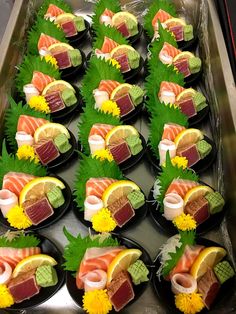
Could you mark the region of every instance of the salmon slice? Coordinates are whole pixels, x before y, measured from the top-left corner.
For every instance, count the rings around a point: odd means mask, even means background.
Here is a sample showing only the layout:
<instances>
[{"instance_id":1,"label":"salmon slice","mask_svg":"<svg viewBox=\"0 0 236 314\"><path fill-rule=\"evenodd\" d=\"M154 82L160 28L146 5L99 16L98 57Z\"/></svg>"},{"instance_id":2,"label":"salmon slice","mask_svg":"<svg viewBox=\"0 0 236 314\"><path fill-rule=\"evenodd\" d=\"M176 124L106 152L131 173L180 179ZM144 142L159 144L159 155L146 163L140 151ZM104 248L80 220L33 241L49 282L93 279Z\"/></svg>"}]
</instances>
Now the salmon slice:
<instances>
[{"instance_id":1,"label":"salmon slice","mask_svg":"<svg viewBox=\"0 0 236 314\"><path fill-rule=\"evenodd\" d=\"M162 49L161 48L160 54L167 55L173 58L182 52L181 51L181 50L178 49L166 42L165 42Z\"/></svg>"},{"instance_id":2,"label":"salmon slice","mask_svg":"<svg viewBox=\"0 0 236 314\"><path fill-rule=\"evenodd\" d=\"M48 48L53 44L61 42L59 41L53 37L50 36L43 33L41 33L41 34L38 41L38 50L42 49L42 48L46 49Z\"/></svg>"},{"instance_id":3,"label":"salmon slice","mask_svg":"<svg viewBox=\"0 0 236 314\"><path fill-rule=\"evenodd\" d=\"M102 16L107 16L111 18L114 16L114 13L110 10L106 8L102 14Z\"/></svg>"},{"instance_id":4,"label":"salmon slice","mask_svg":"<svg viewBox=\"0 0 236 314\"><path fill-rule=\"evenodd\" d=\"M96 196L101 199L104 192L111 184L117 181L117 180L109 178L90 178L86 183L86 197L91 195Z\"/></svg>"},{"instance_id":5,"label":"salmon slice","mask_svg":"<svg viewBox=\"0 0 236 314\"><path fill-rule=\"evenodd\" d=\"M98 123L93 125L90 132L89 137L93 135L99 135L105 139L106 136L109 131L115 127L112 125L106 124L102 124Z\"/></svg>"},{"instance_id":6,"label":"salmon slice","mask_svg":"<svg viewBox=\"0 0 236 314\"><path fill-rule=\"evenodd\" d=\"M41 249L38 247L20 248L0 247L0 262L6 262L14 269L19 262L25 258L29 256L35 255L41 253Z\"/></svg>"},{"instance_id":7,"label":"salmon slice","mask_svg":"<svg viewBox=\"0 0 236 314\"><path fill-rule=\"evenodd\" d=\"M83 289L84 285L83 279L86 275L88 273L95 270L102 270L106 272L107 272L109 266L112 261L124 248L125 247L108 247L104 248L91 248L87 249L76 276L76 284L78 288L79 289ZM95 251L95 254L92 253Z\"/></svg>"},{"instance_id":8,"label":"salmon slice","mask_svg":"<svg viewBox=\"0 0 236 314\"><path fill-rule=\"evenodd\" d=\"M42 92L47 85L55 80L54 78L50 76L38 71L34 71L31 83L37 88L40 93Z\"/></svg>"},{"instance_id":9,"label":"salmon slice","mask_svg":"<svg viewBox=\"0 0 236 314\"><path fill-rule=\"evenodd\" d=\"M21 191L26 184L35 178L37 178L34 176L29 174L14 172L8 172L3 178L3 183L2 188L5 189L6 189L14 193L18 196L19 196Z\"/></svg>"},{"instance_id":10,"label":"salmon slice","mask_svg":"<svg viewBox=\"0 0 236 314\"><path fill-rule=\"evenodd\" d=\"M183 198L184 198L188 191L195 187L199 185L199 183L194 181L181 179L174 179L168 188L166 192L166 195L170 193L175 193L179 195Z\"/></svg>"},{"instance_id":11,"label":"salmon slice","mask_svg":"<svg viewBox=\"0 0 236 314\"><path fill-rule=\"evenodd\" d=\"M152 21L152 26L155 27L158 22L158 20L162 23L171 18L172 16L168 13L165 11L161 9L159 9L159 10L154 17Z\"/></svg>"},{"instance_id":12,"label":"salmon slice","mask_svg":"<svg viewBox=\"0 0 236 314\"><path fill-rule=\"evenodd\" d=\"M162 140L166 139L172 141L174 141L176 137L181 131L185 130L185 127L181 126L177 124L172 123L168 123L164 125L163 135L162 136Z\"/></svg>"},{"instance_id":13,"label":"salmon slice","mask_svg":"<svg viewBox=\"0 0 236 314\"><path fill-rule=\"evenodd\" d=\"M49 121L41 118L36 118L31 116L25 115L21 115L18 120L17 131L22 131L33 136L37 128L43 125L44 124L49 123Z\"/></svg>"},{"instance_id":14,"label":"salmon slice","mask_svg":"<svg viewBox=\"0 0 236 314\"><path fill-rule=\"evenodd\" d=\"M101 50L104 53L109 53L115 48L118 46L119 46L119 44L113 40L105 36L104 39L104 40Z\"/></svg>"},{"instance_id":15,"label":"salmon slice","mask_svg":"<svg viewBox=\"0 0 236 314\"><path fill-rule=\"evenodd\" d=\"M108 93L109 97L110 97L113 90L120 85L122 85L118 82L113 80L102 80L99 85L98 89L101 91L106 91Z\"/></svg>"},{"instance_id":16,"label":"salmon slice","mask_svg":"<svg viewBox=\"0 0 236 314\"><path fill-rule=\"evenodd\" d=\"M64 11L57 6L53 4L49 4L46 14L44 16L45 18L50 17L56 17L61 14L65 13L65 11Z\"/></svg>"},{"instance_id":17,"label":"salmon slice","mask_svg":"<svg viewBox=\"0 0 236 314\"><path fill-rule=\"evenodd\" d=\"M160 86L159 97L161 93L161 92L166 91L172 92L176 95L174 96L178 96L181 92L185 90L186 89L181 86L175 83L164 81L162 81Z\"/></svg>"}]
</instances>

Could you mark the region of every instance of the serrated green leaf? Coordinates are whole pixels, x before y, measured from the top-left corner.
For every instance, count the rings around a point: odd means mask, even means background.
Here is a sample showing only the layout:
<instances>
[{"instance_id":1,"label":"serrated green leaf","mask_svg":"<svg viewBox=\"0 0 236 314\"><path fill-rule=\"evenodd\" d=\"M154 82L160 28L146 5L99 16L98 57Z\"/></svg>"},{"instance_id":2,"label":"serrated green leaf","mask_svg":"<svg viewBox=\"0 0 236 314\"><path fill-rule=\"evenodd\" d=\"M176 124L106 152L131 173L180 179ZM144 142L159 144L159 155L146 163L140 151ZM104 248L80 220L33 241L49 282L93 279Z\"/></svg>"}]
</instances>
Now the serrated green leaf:
<instances>
[{"instance_id":1,"label":"serrated green leaf","mask_svg":"<svg viewBox=\"0 0 236 314\"><path fill-rule=\"evenodd\" d=\"M107 37L113 40L120 45L129 45L129 44L128 40L124 38L122 34L115 28L109 27L111 26L106 26L103 24L102 24L97 27L97 31L96 34L93 44L94 51L96 49L101 49L104 41L104 38Z\"/></svg>"},{"instance_id":2,"label":"serrated green leaf","mask_svg":"<svg viewBox=\"0 0 236 314\"><path fill-rule=\"evenodd\" d=\"M22 248L24 248L37 247L40 242L40 241L36 236L28 234L29 235L26 235L22 232L7 232L7 233L1 236L0 237L0 247Z\"/></svg>"},{"instance_id":3,"label":"serrated green leaf","mask_svg":"<svg viewBox=\"0 0 236 314\"><path fill-rule=\"evenodd\" d=\"M61 9L66 13L73 13L72 7L63 0L44 0L38 11L37 15L43 18L46 13L50 4L51 4L55 5Z\"/></svg>"}]
</instances>

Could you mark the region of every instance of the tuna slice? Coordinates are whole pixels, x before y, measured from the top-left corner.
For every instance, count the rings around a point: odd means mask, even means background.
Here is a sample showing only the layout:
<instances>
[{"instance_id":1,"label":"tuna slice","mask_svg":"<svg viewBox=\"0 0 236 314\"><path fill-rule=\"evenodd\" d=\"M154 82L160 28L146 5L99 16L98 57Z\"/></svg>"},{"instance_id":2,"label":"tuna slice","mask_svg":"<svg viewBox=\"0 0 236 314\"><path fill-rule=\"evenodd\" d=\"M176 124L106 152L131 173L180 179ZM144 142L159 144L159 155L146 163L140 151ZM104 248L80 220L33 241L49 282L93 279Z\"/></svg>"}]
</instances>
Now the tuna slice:
<instances>
[{"instance_id":1,"label":"tuna slice","mask_svg":"<svg viewBox=\"0 0 236 314\"><path fill-rule=\"evenodd\" d=\"M132 283L130 279L129 275L127 271L122 271L112 280L107 289L107 294L108 292L109 299L117 312L124 308L130 301L134 299L134 293Z\"/></svg>"},{"instance_id":2,"label":"tuna slice","mask_svg":"<svg viewBox=\"0 0 236 314\"><path fill-rule=\"evenodd\" d=\"M91 248L87 249L84 256L76 275L76 284L78 288L79 289L83 289L84 285L83 278L90 272L94 270L103 270L107 272L109 266L112 261L124 248L122 247L114 247L98 248L94 247L96 248Z\"/></svg>"},{"instance_id":3,"label":"tuna slice","mask_svg":"<svg viewBox=\"0 0 236 314\"><path fill-rule=\"evenodd\" d=\"M188 203L187 204L184 209L184 212L191 215L194 218L198 225L202 223L208 219L210 215L208 202L203 196L201 197Z\"/></svg>"},{"instance_id":4,"label":"tuna slice","mask_svg":"<svg viewBox=\"0 0 236 314\"><path fill-rule=\"evenodd\" d=\"M115 127L113 125L105 124L104 124L97 123L93 125L90 131L89 136L89 137L93 135L99 135L103 138L105 139L106 136L109 131Z\"/></svg>"},{"instance_id":5,"label":"tuna slice","mask_svg":"<svg viewBox=\"0 0 236 314\"><path fill-rule=\"evenodd\" d=\"M12 279L9 283L8 286L9 290L12 295L14 299L15 303L19 303L30 298L39 293L40 289L41 288L37 285L34 273L35 273L35 270L32 270L17 277Z\"/></svg>"},{"instance_id":6,"label":"tuna slice","mask_svg":"<svg viewBox=\"0 0 236 314\"><path fill-rule=\"evenodd\" d=\"M220 284L217 279L212 269L209 268L207 272L202 276L198 282L198 289L199 293L201 293L204 302L209 311L210 307L216 298L217 295L220 289Z\"/></svg>"},{"instance_id":7,"label":"tuna slice","mask_svg":"<svg viewBox=\"0 0 236 314\"><path fill-rule=\"evenodd\" d=\"M184 38L184 33L183 26L181 25L175 25L177 26L173 26L169 28L170 32L172 32L174 34L176 41L182 41Z\"/></svg>"},{"instance_id":8,"label":"tuna slice","mask_svg":"<svg viewBox=\"0 0 236 314\"><path fill-rule=\"evenodd\" d=\"M199 183L194 181L181 179L174 179L171 183L167 190L165 194L166 195L170 193L175 193L179 195L184 199L184 198L188 191L195 187L199 185Z\"/></svg>"},{"instance_id":9,"label":"tuna slice","mask_svg":"<svg viewBox=\"0 0 236 314\"><path fill-rule=\"evenodd\" d=\"M181 110L184 114L190 118L191 117L195 116L197 113L196 109L195 108L194 103L192 98L189 98L191 99L187 99L182 101L177 105L181 108Z\"/></svg>"},{"instance_id":10,"label":"tuna slice","mask_svg":"<svg viewBox=\"0 0 236 314\"><path fill-rule=\"evenodd\" d=\"M111 204L108 208L111 212L113 218L116 222L119 227L121 227L127 223L135 214L135 212L128 200L127 197L123 196L123 197L119 199L115 202Z\"/></svg>"},{"instance_id":11,"label":"tuna slice","mask_svg":"<svg viewBox=\"0 0 236 314\"><path fill-rule=\"evenodd\" d=\"M162 23L166 21L166 20L171 18L171 15L165 11L161 9L159 9L159 10L154 17L152 21L152 26L155 27L158 22L158 20Z\"/></svg>"},{"instance_id":12,"label":"tuna slice","mask_svg":"<svg viewBox=\"0 0 236 314\"><path fill-rule=\"evenodd\" d=\"M52 55L56 58L58 66L60 70L68 68L70 68L72 65L68 52L69 51L63 51L61 52L55 53Z\"/></svg>"},{"instance_id":13,"label":"tuna slice","mask_svg":"<svg viewBox=\"0 0 236 314\"><path fill-rule=\"evenodd\" d=\"M119 44L115 42L115 41L105 36L104 39L103 46L102 44L101 51L104 53L109 53L115 48L118 46L119 46Z\"/></svg>"},{"instance_id":14,"label":"tuna slice","mask_svg":"<svg viewBox=\"0 0 236 314\"><path fill-rule=\"evenodd\" d=\"M0 261L2 262L6 262L14 269L18 263L26 257L41 253L41 249L38 247L20 248L0 247Z\"/></svg>"},{"instance_id":15,"label":"tuna slice","mask_svg":"<svg viewBox=\"0 0 236 314\"><path fill-rule=\"evenodd\" d=\"M33 225L37 225L48 218L48 217L52 216L54 212L52 207L48 201L46 197L42 199L41 199L34 203L30 205L24 206L24 209L25 213L31 221Z\"/></svg>"},{"instance_id":16,"label":"tuna slice","mask_svg":"<svg viewBox=\"0 0 236 314\"><path fill-rule=\"evenodd\" d=\"M129 62L128 58L126 54L121 54L120 56L116 56L115 58L116 60L120 65L121 66L120 71L123 73L125 73L131 70L129 63Z\"/></svg>"},{"instance_id":17,"label":"tuna slice","mask_svg":"<svg viewBox=\"0 0 236 314\"><path fill-rule=\"evenodd\" d=\"M110 97L114 89L120 85L120 83L116 81L112 80L101 80L101 81L98 88L99 91L104 91L108 93L109 97Z\"/></svg>"},{"instance_id":18,"label":"tuna slice","mask_svg":"<svg viewBox=\"0 0 236 314\"><path fill-rule=\"evenodd\" d=\"M14 172L8 172L3 178L3 183L2 188L10 191L19 196L21 191L26 184L36 178L35 176L29 174Z\"/></svg>"},{"instance_id":19,"label":"tuna slice","mask_svg":"<svg viewBox=\"0 0 236 314\"><path fill-rule=\"evenodd\" d=\"M58 157L59 157L60 154L58 150L53 141L54 140L42 140L35 145L35 151L38 156L40 160L43 165L47 165Z\"/></svg>"},{"instance_id":20,"label":"tuna slice","mask_svg":"<svg viewBox=\"0 0 236 314\"><path fill-rule=\"evenodd\" d=\"M191 73L189 67L188 60L184 58L180 60L179 60L175 62L174 61L174 65L178 70L179 72L183 74L185 78L191 75Z\"/></svg>"},{"instance_id":21,"label":"tuna slice","mask_svg":"<svg viewBox=\"0 0 236 314\"><path fill-rule=\"evenodd\" d=\"M50 108L51 113L59 111L65 108L65 105L61 97L61 92L59 91L55 91L51 93L45 95L45 98Z\"/></svg>"},{"instance_id":22,"label":"tuna slice","mask_svg":"<svg viewBox=\"0 0 236 314\"><path fill-rule=\"evenodd\" d=\"M163 135L162 136L162 140L166 139L172 141L174 141L178 134L184 130L185 130L185 127L182 126L177 124L172 123L168 123L164 125Z\"/></svg>"},{"instance_id":23,"label":"tuna slice","mask_svg":"<svg viewBox=\"0 0 236 314\"><path fill-rule=\"evenodd\" d=\"M196 164L201 158L196 146L196 144L192 144L184 148L177 150L177 155L181 156L182 157L186 157L188 161L188 167L190 167Z\"/></svg>"},{"instance_id":24,"label":"tuna slice","mask_svg":"<svg viewBox=\"0 0 236 314\"><path fill-rule=\"evenodd\" d=\"M117 181L117 180L109 178L90 178L86 183L86 197L87 197L91 195L96 196L101 199L104 192L111 184Z\"/></svg>"},{"instance_id":25,"label":"tuna slice","mask_svg":"<svg viewBox=\"0 0 236 314\"><path fill-rule=\"evenodd\" d=\"M131 157L131 155L132 155L128 145L122 138L120 141L109 146L109 149L113 157L117 164L121 164L122 163Z\"/></svg>"},{"instance_id":26,"label":"tuna slice","mask_svg":"<svg viewBox=\"0 0 236 314\"><path fill-rule=\"evenodd\" d=\"M17 132L21 132L20 131L24 132L33 136L37 128L47 123L49 123L49 121L41 118L36 118L31 116L25 115L21 115L18 120L17 128Z\"/></svg>"},{"instance_id":27,"label":"tuna slice","mask_svg":"<svg viewBox=\"0 0 236 314\"><path fill-rule=\"evenodd\" d=\"M77 35L78 32L77 31L76 26L74 22L75 21L68 21L66 22L61 24L61 26L64 32L66 37L71 37Z\"/></svg>"},{"instance_id":28,"label":"tuna slice","mask_svg":"<svg viewBox=\"0 0 236 314\"><path fill-rule=\"evenodd\" d=\"M122 117L128 114L134 110L135 108L134 103L133 103L129 94L127 94L117 99L116 102L118 106L120 109L120 113L121 117Z\"/></svg>"},{"instance_id":29,"label":"tuna slice","mask_svg":"<svg viewBox=\"0 0 236 314\"><path fill-rule=\"evenodd\" d=\"M125 22L121 23L121 24L117 26L117 30L125 37L126 37L126 38L130 36L130 35L129 31Z\"/></svg>"}]
</instances>

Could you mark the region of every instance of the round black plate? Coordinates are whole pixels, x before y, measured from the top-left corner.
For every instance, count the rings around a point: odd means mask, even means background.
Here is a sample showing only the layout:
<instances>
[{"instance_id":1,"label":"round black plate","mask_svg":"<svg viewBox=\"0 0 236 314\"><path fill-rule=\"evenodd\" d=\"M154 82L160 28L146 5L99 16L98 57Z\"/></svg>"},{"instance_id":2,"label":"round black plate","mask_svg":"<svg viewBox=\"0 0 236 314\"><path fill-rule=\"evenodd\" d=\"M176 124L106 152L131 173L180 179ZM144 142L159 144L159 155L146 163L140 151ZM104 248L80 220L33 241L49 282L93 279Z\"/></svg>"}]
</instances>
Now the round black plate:
<instances>
[{"instance_id":1,"label":"round black plate","mask_svg":"<svg viewBox=\"0 0 236 314\"><path fill-rule=\"evenodd\" d=\"M74 36L68 37L66 38L69 40L69 44L74 47L79 47L77 46L81 45L83 39L84 39L88 32L90 28L90 25L88 21L84 20L85 24L85 28L86 27L84 31L78 32L78 34Z\"/></svg>"},{"instance_id":2,"label":"round black plate","mask_svg":"<svg viewBox=\"0 0 236 314\"><path fill-rule=\"evenodd\" d=\"M147 209L146 196L145 199L145 204L141 207L135 210L135 216L121 228L117 226L114 230L114 232L119 233L126 231L131 228L132 228L138 224L139 223L146 217L147 213ZM81 208L78 208L75 199L73 202L73 211L76 217L81 223L87 227L92 229L92 224L91 222L84 219L84 211L81 211ZM144 195L145 195L143 191L142 191Z\"/></svg>"},{"instance_id":3,"label":"round black plate","mask_svg":"<svg viewBox=\"0 0 236 314\"><path fill-rule=\"evenodd\" d=\"M76 286L76 281L75 279L70 272L66 272L66 285L69 293L72 298L76 304L82 308L83 305L82 300L84 294L84 290L79 290ZM112 236L116 238L120 241L120 245L122 245L128 248L133 248L138 249L142 251L142 254L140 258L146 265L146 266L150 266L152 263L151 259L149 255L145 249L136 242L130 239L117 234L112 234ZM147 287L148 285L148 281L137 286L133 285L135 296L134 298L125 308L135 302L143 293ZM149 276L149 280L153 279L152 278L152 272L149 268L150 271ZM113 310L112 311L108 313L118 313Z\"/></svg>"},{"instance_id":4,"label":"round black plate","mask_svg":"<svg viewBox=\"0 0 236 314\"><path fill-rule=\"evenodd\" d=\"M152 283L155 293L158 299L169 309L170 313L177 314L182 314L175 306L174 295L171 290L171 285L170 281L165 280L161 276L160 280L155 274L157 270L158 270L160 266L160 261L157 257L154 262L155 268ZM211 309L215 313L226 313L224 311L227 300L232 296L235 290L234 288L236 283L235 276L227 281L222 285L215 301ZM196 242L200 245L204 245L206 247L214 246L223 247L217 243L207 239L203 238L198 238ZM200 313L208 313L212 312L205 308Z\"/></svg>"},{"instance_id":5,"label":"round black plate","mask_svg":"<svg viewBox=\"0 0 236 314\"><path fill-rule=\"evenodd\" d=\"M36 234L37 238L41 241L39 245L43 254L47 254L54 258L58 263L55 267L57 274L58 278L58 282L57 285L53 286L53 287L41 288L40 293L36 295L29 299L17 304L17 303L8 308L6 308L7 311L20 310L24 310L32 308L41 304L45 302L51 298L62 286L64 282L65 278L65 273L62 268L61 265L62 265L64 261L63 260L62 254L55 244L47 238L41 235Z\"/></svg>"},{"instance_id":6,"label":"round black plate","mask_svg":"<svg viewBox=\"0 0 236 314\"><path fill-rule=\"evenodd\" d=\"M158 228L159 229L170 236L177 234L177 230L171 221L165 219L159 209L159 203L157 202L154 203L153 190L153 186L149 193L148 200L147 202L151 216L153 220ZM201 224L196 228L196 232L198 235L202 235L208 232L213 229L220 224L224 217L227 206L225 205L222 211L216 214L210 216L206 221ZM199 182L203 185L208 185L203 182Z\"/></svg>"},{"instance_id":7,"label":"round black plate","mask_svg":"<svg viewBox=\"0 0 236 314\"><path fill-rule=\"evenodd\" d=\"M64 80L73 80L78 77L79 73L83 71L84 69L84 65L86 62L86 57L83 51L81 49L80 52L82 57L82 61L80 65L76 67L72 67L61 70L61 79Z\"/></svg>"},{"instance_id":8,"label":"round black plate","mask_svg":"<svg viewBox=\"0 0 236 314\"><path fill-rule=\"evenodd\" d=\"M212 149L209 155L199 161L194 165L190 168L193 170L197 173L199 174L204 172L214 163L217 153L217 149L215 144L211 139L206 136L204 136L204 140L211 144L212 148ZM150 162L154 168L158 173L161 172L161 168L159 164L159 159L157 159L150 147L149 143L148 141L147 148L147 157Z\"/></svg>"},{"instance_id":9,"label":"round black plate","mask_svg":"<svg viewBox=\"0 0 236 314\"><path fill-rule=\"evenodd\" d=\"M65 198L65 203L61 206L58 208L54 209L54 214L36 226L33 225L25 230L28 231L34 231L42 229L48 227L52 225L60 219L61 219L64 214L68 211L69 211L72 203L72 195L71 190L68 184L60 177L52 174L51 177L55 177L57 178L64 183L65 187L66 188L62 190L64 198ZM2 212L0 212L0 224L6 228L9 229L14 230L18 230L18 229L11 227L7 220L2 214Z\"/></svg>"},{"instance_id":10,"label":"round black plate","mask_svg":"<svg viewBox=\"0 0 236 314\"><path fill-rule=\"evenodd\" d=\"M52 119L54 122L58 122L62 121L67 118L74 113L75 109L77 111L81 111L82 105L82 98L79 91L78 87L72 84L73 88L75 89L76 93L77 102L73 106L67 107L61 110L50 114Z\"/></svg>"}]
</instances>

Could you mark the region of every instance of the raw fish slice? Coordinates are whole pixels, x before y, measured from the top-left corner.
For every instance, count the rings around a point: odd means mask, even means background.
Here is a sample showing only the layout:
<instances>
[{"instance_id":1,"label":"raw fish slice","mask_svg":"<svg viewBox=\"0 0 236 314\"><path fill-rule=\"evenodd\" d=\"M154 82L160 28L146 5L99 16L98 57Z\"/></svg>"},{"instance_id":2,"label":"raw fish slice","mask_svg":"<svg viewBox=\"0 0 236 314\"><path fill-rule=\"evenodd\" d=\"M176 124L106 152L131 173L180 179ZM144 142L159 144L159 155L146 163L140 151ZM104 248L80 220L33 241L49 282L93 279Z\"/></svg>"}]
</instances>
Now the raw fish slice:
<instances>
[{"instance_id":1,"label":"raw fish slice","mask_svg":"<svg viewBox=\"0 0 236 314\"><path fill-rule=\"evenodd\" d=\"M195 187L199 185L199 183L194 181L181 179L174 179L168 188L165 194L166 195L170 193L176 193L184 199L184 197L187 193L190 190Z\"/></svg>"},{"instance_id":2,"label":"raw fish slice","mask_svg":"<svg viewBox=\"0 0 236 314\"><path fill-rule=\"evenodd\" d=\"M170 91L174 93L176 97L177 96L181 93L181 92L185 90L186 89L181 86L175 83L164 81L163 80L160 86L159 97L160 95L163 91Z\"/></svg>"},{"instance_id":3,"label":"raw fish slice","mask_svg":"<svg viewBox=\"0 0 236 314\"><path fill-rule=\"evenodd\" d=\"M104 39L104 40L101 50L104 53L109 53L115 48L120 45L113 40L105 36Z\"/></svg>"},{"instance_id":4,"label":"raw fish slice","mask_svg":"<svg viewBox=\"0 0 236 314\"><path fill-rule=\"evenodd\" d=\"M65 51L60 51L56 53L53 54L53 55L57 61L58 66L60 70L68 68L72 66L71 60L69 54L67 50Z\"/></svg>"},{"instance_id":5,"label":"raw fish slice","mask_svg":"<svg viewBox=\"0 0 236 314\"><path fill-rule=\"evenodd\" d=\"M34 71L31 83L37 88L39 92L42 92L46 86L50 83L54 81L54 78L50 76L38 71Z\"/></svg>"},{"instance_id":6,"label":"raw fish slice","mask_svg":"<svg viewBox=\"0 0 236 314\"><path fill-rule=\"evenodd\" d=\"M62 28L66 36L66 37L70 37L74 36L78 33L76 27L76 26L73 20L72 21L68 21L62 24L61 25Z\"/></svg>"},{"instance_id":7,"label":"raw fish slice","mask_svg":"<svg viewBox=\"0 0 236 314\"><path fill-rule=\"evenodd\" d=\"M96 196L101 199L104 192L111 184L117 181L117 180L109 178L90 178L86 183L86 197L91 195Z\"/></svg>"},{"instance_id":8,"label":"raw fish slice","mask_svg":"<svg viewBox=\"0 0 236 314\"><path fill-rule=\"evenodd\" d=\"M176 25L169 28L169 30L174 34L176 41L182 41L184 38L184 29L182 25Z\"/></svg>"},{"instance_id":9,"label":"raw fish slice","mask_svg":"<svg viewBox=\"0 0 236 314\"><path fill-rule=\"evenodd\" d=\"M25 115L21 115L18 120L17 131L17 132L22 131L33 136L37 128L47 123L49 123L49 121L41 118L36 118L31 116Z\"/></svg>"},{"instance_id":10,"label":"raw fish slice","mask_svg":"<svg viewBox=\"0 0 236 314\"><path fill-rule=\"evenodd\" d=\"M38 50L40 51L42 49L46 49L48 48L53 44L61 42L59 41L53 37L50 36L43 33L42 32L38 41Z\"/></svg>"},{"instance_id":11,"label":"raw fish slice","mask_svg":"<svg viewBox=\"0 0 236 314\"><path fill-rule=\"evenodd\" d=\"M190 69L189 68L189 64L187 59L183 58L184 59L179 60L175 62L174 61L174 65L178 70L179 72L183 74L185 78L191 75Z\"/></svg>"},{"instance_id":12,"label":"raw fish slice","mask_svg":"<svg viewBox=\"0 0 236 314\"><path fill-rule=\"evenodd\" d=\"M14 269L17 264L26 257L41 253L41 249L38 247L20 248L0 247L0 262L6 262Z\"/></svg>"},{"instance_id":13,"label":"raw fish slice","mask_svg":"<svg viewBox=\"0 0 236 314\"><path fill-rule=\"evenodd\" d=\"M35 178L35 176L29 174L13 172L8 172L3 178L3 183L2 188L5 189L6 189L12 192L18 196L25 185L29 182Z\"/></svg>"},{"instance_id":14,"label":"raw fish slice","mask_svg":"<svg viewBox=\"0 0 236 314\"><path fill-rule=\"evenodd\" d=\"M12 269L10 265L6 262L1 262L0 260L0 285L3 284L7 284L9 281L11 277L12 273Z\"/></svg>"},{"instance_id":15,"label":"raw fish slice","mask_svg":"<svg viewBox=\"0 0 236 314\"><path fill-rule=\"evenodd\" d=\"M154 27L158 24L158 20L162 23L171 18L171 15L165 11L161 9L159 9L159 10L154 17L152 21L152 26Z\"/></svg>"},{"instance_id":16,"label":"raw fish slice","mask_svg":"<svg viewBox=\"0 0 236 314\"><path fill-rule=\"evenodd\" d=\"M93 125L90 132L89 137L93 135L99 135L105 139L106 136L109 131L114 128L114 126L107 124L102 124L98 123Z\"/></svg>"},{"instance_id":17,"label":"raw fish slice","mask_svg":"<svg viewBox=\"0 0 236 314\"><path fill-rule=\"evenodd\" d=\"M105 288L106 287L107 277L107 273L102 270L96 270L89 272L83 279L85 292L90 291L97 290L101 290Z\"/></svg>"},{"instance_id":18,"label":"raw fish slice","mask_svg":"<svg viewBox=\"0 0 236 314\"><path fill-rule=\"evenodd\" d=\"M111 18L114 16L114 13L110 10L106 8L102 14L102 16L107 16Z\"/></svg>"},{"instance_id":19,"label":"raw fish slice","mask_svg":"<svg viewBox=\"0 0 236 314\"><path fill-rule=\"evenodd\" d=\"M120 83L116 81L112 80L102 80L99 85L98 90L101 91L106 91L108 93L109 97L110 97L113 90L120 85Z\"/></svg>"},{"instance_id":20,"label":"raw fish slice","mask_svg":"<svg viewBox=\"0 0 236 314\"><path fill-rule=\"evenodd\" d=\"M176 48L170 44L166 42L165 42L161 51L162 51L166 54L172 57L173 58L177 56L177 55L181 53L181 50L180 50Z\"/></svg>"},{"instance_id":21,"label":"raw fish slice","mask_svg":"<svg viewBox=\"0 0 236 314\"><path fill-rule=\"evenodd\" d=\"M65 13L65 11L64 11L55 5L54 4L50 4L46 13L44 17L46 18L49 17L56 17L61 14Z\"/></svg>"},{"instance_id":22,"label":"raw fish slice","mask_svg":"<svg viewBox=\"0 0 236 314\"><path fill-rule=\"evenodd\" d=\"M162 140L166 139L172 141L174 141L176 137L181 131L185 130L185 127L181 126L177 124L172 123L168 123L164 125L163 135L162 136Z\"/></svg>"}]
</instances>

